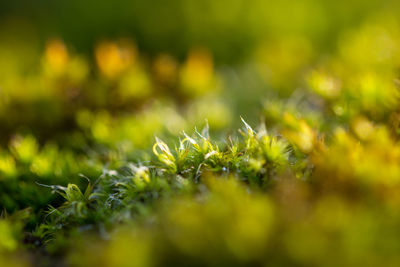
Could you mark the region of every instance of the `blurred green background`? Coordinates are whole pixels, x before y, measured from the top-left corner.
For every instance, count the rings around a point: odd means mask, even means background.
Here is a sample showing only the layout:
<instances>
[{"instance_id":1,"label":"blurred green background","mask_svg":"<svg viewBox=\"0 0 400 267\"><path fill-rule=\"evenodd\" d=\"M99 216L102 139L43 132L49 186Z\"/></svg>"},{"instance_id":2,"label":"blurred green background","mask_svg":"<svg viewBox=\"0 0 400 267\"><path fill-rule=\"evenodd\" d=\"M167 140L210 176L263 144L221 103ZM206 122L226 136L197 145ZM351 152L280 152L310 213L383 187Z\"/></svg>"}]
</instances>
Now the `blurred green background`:
<instances>
[{"instance_id":1,"label":"blurred green background","mask_svg":"<svg viewBox=\"0 0 400 267\"><path fill-rule=\"evenodd\" d=\"M236 0L228 1L191 1L177 0L129 1L125 0L107 1L43 1L1 1L0 6L0 72L1 104L0 121L3 126L1 140L6 143L15 132L32 133L42 140L62 137L63 133L79 128L78 115L89 110L96 113L103 110L102 114L110 112L113 118L142 111L150 101L165 101L178 106L178 114L191 113L189 120L195 124L202 123L209 115L195 113L206 112L198 108L197 100L212 101L215 111L209 120L215 121L215 128L224 128L240 115L247 117L250 122L259 122L259 110L264 99L274 97L289 97L296 89L304 87L305 73L337 54L339 50L349 42L347 37L362 25L396 23L399 7L398 1L360 0L319 1L315 0L289 1ZM195 122L195 118L200 118L200 122Z\"/></svg>"},{"instance_id":2,"label":"blurred green background","mask_svg":"<svg viewBox=\"0 0 400 267\"><path fill-rule=\"evenodd\" d=\"M220 63L235 62L250 54L252 50L259 42L282 36L300 36L306 38L315 46L325 51L334 48L338 38L344 29L356 26L367 18L383 9L394 10L397 6L397 1L359 0L344 1L312 0L292 1L288 0L280 1L246 0L218 1L207 0L199 1L171 0L167 2L162 0L140 1L117 0L112 2L101 0L95 2L74 0L68 1L2 1L0 9L3 28L14 29L8 23L15 27L20 26L26 35L32 35L42 42L51 37L60 36L76 49L90 53L95 43L102 38L132 37L136 42L141 50L153 56L161 51L183 58L192 46L203 46L208 47Z\"/></svg>"}]
</instances>

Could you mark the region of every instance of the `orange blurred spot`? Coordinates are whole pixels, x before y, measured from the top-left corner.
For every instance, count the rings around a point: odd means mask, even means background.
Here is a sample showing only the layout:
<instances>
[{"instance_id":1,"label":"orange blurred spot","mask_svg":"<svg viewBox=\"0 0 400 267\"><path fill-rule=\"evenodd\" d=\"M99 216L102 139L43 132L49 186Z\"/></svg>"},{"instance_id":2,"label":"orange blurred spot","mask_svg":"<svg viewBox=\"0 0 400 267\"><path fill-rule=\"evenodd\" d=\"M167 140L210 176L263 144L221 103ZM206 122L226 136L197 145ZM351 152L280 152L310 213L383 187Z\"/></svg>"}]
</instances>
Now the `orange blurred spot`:
<instances>
[{"instance_id":1,"label":"orange blurred spot","mask_svg":"<svg viewBox=\"0 0 400 267\"><path fill-rule=\"evenodd\" d=\"M95 50L95 56L97 64L102 74L111 79L114 78L130 67L133 63L136 57L137 52L135 45L131 41L125 40L120 40L122 41L114 42L104 41L97 46Z\"/></svg>"},{"instance_id":2,"label":"orange blurred spot","mask_svg":"<svg viewBox=\"0 0 400 267\"><path fill-rule=\"evenodd\" d=\"M50 66L53 69L57 72L60 72L64 70L67 64L69 59L69 55L67 49L65 45L61 40L57 39L54 39L47 42L45 50L45 57L46 61Z\"/></svg>"}]
</instances>

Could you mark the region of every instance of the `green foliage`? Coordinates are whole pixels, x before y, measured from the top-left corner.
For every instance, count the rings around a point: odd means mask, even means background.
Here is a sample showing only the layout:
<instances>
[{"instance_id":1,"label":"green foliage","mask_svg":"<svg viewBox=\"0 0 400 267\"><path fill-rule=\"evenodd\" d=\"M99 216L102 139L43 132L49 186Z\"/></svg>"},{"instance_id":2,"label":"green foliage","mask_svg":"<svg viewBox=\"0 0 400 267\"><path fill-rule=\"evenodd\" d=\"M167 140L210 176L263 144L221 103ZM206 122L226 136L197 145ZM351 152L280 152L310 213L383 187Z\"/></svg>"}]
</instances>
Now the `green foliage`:
<instances>
[{"instance_id":1,"label":"green foliage","mask_svg":"<svg viewBox=\"0 0 400 267\"><path fill-rule=\"evenodd\" d=\"M115 4L133 8L118 14L116 24L100 24L86 32L96 34L95 29L127 23L132 32L140 33L135 39L115 37L98 41L86 54L60 29L60 37L36 44L33 30L18 32L22 26L0 26L0 266L371 266L398 266L400 262L400 211L400 113L399 108L400 24L397 1L325 1L307 0L300 3L254 1L173 1L166 7L161 1L128 3L121 0ZM90 9L89 21L104 12L91 5L67 3L74 11ZM73 21L61 24L75 29ZM180 14L167 12L173 6ZM108 36L106 29L100 37Z\"/></svg>"}]
</instances>

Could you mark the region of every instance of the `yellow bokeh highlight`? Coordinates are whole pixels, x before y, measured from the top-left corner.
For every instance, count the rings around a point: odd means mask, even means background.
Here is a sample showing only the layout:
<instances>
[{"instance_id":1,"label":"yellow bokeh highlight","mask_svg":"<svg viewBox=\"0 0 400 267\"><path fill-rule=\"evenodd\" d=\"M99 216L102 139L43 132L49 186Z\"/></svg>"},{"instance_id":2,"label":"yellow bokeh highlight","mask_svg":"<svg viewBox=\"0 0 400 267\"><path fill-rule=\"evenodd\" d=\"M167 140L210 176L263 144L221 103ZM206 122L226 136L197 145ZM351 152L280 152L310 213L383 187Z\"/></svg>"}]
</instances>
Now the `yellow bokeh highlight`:
<instances>
[{"instance_id":1,"label":"yellow bokeh highlight","mask_svg":"<svg viewBox=\"0 0 400 267\"><path fill-rule=\"evenodd\" d=\"M283 129L282 133L287 139L298 147L302 152L307 153L311 152L315 146L317 139L316 133L304 119L298 119L293 115L287 112L283 113L283 119L285 124L287 128Z\"/></svg>"},{"instance_id":2,"label":"yellow bokeh highlight","mask_svg":"<svg viewBox=\"0 0 400 267\"><path fill-rule=\"evenodd\" d=\"M211 90L215 89L217 81L214 72L214 68L212 56L209 51L203 48L197 48L190 51L185 62L181 68L180 73L181 89L184 94L190 96L197 96L202 95Z\"/></svg>"},{"instance_id":3,"label":"yellow bokeh highlight","mask_svg":"<svg viewBox=\"0 0 400 267\"><path fill-rule=\"evenodd\" d=\"M117 42L107 41L100 42L95 49L95 58L98 66L102 74L106 77L111 79L115 78L134 64L137 56L137 52L136 47L131 41L127 40L121 40Z\"/></svg>"},{"instance_id":4,"label":"yellow bokeh highlight","mask_svg":"<svg viewBox=\"0 0 400 267\"><path fill-rule=\"evenodd\" d=\"M6 154L0 156L0 173L7 177L13 177L18 174L17 173L16 163L14 158L10 155Z\"/></svg>"},{"instance_id":5,"label":"yellow bokeh highlight","mask_svg":"<svg viewBox=\"0 0 400 267\"><path fill-rule=\"evenodd\" d=\"M70 57L66 46L60 39L54 39L48 41L45 48L45 55L44 53L46 63L47 63L53 72L57 73L62 73L65 69L68 63Z\"/></svg>"}]
</instances>

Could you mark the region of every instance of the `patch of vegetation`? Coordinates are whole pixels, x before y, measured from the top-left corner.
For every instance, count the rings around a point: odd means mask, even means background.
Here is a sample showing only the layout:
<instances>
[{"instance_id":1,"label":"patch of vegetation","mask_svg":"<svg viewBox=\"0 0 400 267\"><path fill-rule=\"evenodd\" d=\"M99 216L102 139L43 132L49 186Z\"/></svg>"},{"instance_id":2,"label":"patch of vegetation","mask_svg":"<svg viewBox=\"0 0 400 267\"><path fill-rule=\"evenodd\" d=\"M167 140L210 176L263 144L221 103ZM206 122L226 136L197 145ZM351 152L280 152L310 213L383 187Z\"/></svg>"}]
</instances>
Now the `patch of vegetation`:
<instances>
[{"instance_id":1,"label":"patch of vegetation","mask_svg":"<svg viewBox=\"0 0 400 267\"><path fill-rule=\"evenodd\" d=\"M182 18L193 31L182 35L178 50L196 43L185 55L148 52L155 47L142 47L148 37L138 37L138 47L129 37L103 40L94 45L92 57L58 38L44 42L42 52L32 43L0 30L0 68L0 266L362 266L398 266L400 245L400 111L399 107L400 25L396 1L341 1L337 2L306 0L303 5L271 3L264 16L265 3L257 1L242 14L241 0L234 0L227 10L215 1L204 2L214 13L209 17L197 11L197 4L174 1L183 10ZM242 40L248 45L232 44L231 50L222 53L229 41L220 46L219 31L208 36L203 18L211 18L221 31L241 24L236 37L220 36L224 40ZM217 61L235 54L235 46L240 45L240 60ZM138 32L147 32L148 17L136 27ZM160 28L153 37L162 38L167 30ZM205 41L189 39L200 33L205 34ZM293 22L272 14L293 15ZM364 14L353 21L349 17L360 12ZM345 14L347 4L355 9ZM151 9L144 3L138 10ZM163 13L158 3L154 8ZM249 32L250 39L242 32Z\"/></svg>"}]
</instances>

